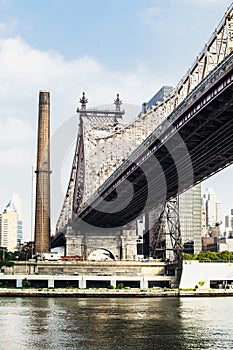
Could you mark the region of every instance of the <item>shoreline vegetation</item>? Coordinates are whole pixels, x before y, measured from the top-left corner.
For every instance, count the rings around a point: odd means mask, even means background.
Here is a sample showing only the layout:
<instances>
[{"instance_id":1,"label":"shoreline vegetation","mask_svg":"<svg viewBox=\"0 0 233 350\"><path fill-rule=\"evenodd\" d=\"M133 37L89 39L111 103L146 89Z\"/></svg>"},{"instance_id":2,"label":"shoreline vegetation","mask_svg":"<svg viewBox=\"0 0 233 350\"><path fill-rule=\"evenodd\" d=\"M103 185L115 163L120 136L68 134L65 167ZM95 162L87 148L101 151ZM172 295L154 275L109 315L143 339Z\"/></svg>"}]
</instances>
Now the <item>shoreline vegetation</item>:
<instances>
[{"instance_id":1,"label":"shoreline vegetation","mask_svg":"<svg viewBox=\"0 0 233 350\"><path fill-rule=\"evenodd\" d=\"M185 297L223 297L227 296L233 297L233 289L194 289L190 290L182 289L139 289L135 288L125 289L92 288L88 289L64 288L56 288L58 289L50 288L26 288L28 289L20 288L0 288L0 297L104 297L102 298L109 297L113 298L118 297Z\"/></svg>"}]
</instances>

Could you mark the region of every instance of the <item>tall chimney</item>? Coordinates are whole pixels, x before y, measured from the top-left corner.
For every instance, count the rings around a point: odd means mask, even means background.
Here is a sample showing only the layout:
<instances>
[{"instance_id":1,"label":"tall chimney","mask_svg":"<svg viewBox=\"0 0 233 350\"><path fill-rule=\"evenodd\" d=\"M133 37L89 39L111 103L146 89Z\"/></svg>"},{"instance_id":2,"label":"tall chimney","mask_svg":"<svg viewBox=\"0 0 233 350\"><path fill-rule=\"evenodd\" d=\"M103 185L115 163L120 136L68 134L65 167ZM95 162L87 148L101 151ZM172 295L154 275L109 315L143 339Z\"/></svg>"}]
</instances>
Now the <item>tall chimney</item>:
<instances>
[{"instance_id":1,"label":"tall chimney","mask_svg":"<svg viewBox=\"0 0 233 350\"><path fill-rule=\"evenodd\" d=\"M49 91L40 91L39 96L39 106L38 129L37 152L37 167L35 172L36 174L36 195L35 218L35 253L42 253L50 251L50 95Z\"/></svg>"}]
</instances>

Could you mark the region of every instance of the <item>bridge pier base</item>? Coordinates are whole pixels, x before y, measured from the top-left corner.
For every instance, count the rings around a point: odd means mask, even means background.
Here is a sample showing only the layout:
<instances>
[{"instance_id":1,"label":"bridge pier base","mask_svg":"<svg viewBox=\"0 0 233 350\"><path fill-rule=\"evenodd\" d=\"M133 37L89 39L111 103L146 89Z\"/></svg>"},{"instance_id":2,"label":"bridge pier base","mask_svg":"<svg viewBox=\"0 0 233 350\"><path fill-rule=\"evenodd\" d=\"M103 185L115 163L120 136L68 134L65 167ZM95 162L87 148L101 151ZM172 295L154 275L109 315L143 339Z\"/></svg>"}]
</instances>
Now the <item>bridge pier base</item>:
<instances>
[{"instance_id":1,"label":"bridge pier base","mask_svg":"<svg viewBox=\"0 0 233 350\"><path fill-rule=\"evenodd\" d=\"M137 247L136 238L137 240L136 231L136 221L132 223L123 228L121 239L122 249L122 253L121 260L135 260L135 258L137 254Z\"/></svg>"},{"instance_id":2,"label":"bridge pier base","mask_svg":"<svg viewBox=\"0 0 233 350\"><path fill-rule=\"evenodd\" d=\"M136 222L128 225L122 229L114 230L109 229L109 231L98 229L94 230L91 232L78 232L77 230L70 226L67 227L65 235L65 239L66 243L65 248L65 256L82 256L84 260L88 259L89 255L94 251L98 249L104 249L108 251L111 255L114 260L135 260L137 255L137 247Z\"/></svg>"},{"instance_id":3,"label":"bridge pier base","mask_svg":"<svg viewBox=\"0 0 233 350\"><path fill-rule=\"evenodd\" d=\"M82 251L82 244L83 236L81 235L77 235L72 228L73 227L69 227L67 228L66 241L66 256L81 256L83 252Z\"/></svg>"}]
</instances>

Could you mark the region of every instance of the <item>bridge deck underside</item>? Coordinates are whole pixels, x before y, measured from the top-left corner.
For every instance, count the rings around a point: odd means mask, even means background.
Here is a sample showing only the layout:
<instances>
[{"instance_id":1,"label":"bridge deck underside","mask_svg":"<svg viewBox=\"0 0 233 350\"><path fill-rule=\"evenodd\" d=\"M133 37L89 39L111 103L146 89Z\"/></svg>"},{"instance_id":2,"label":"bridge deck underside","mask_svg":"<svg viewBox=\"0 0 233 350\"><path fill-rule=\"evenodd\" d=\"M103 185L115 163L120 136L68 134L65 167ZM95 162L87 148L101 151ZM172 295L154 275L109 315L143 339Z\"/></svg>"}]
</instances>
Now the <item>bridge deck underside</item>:
<instances>
[{"instance_id":1,"label":"bridge deck underside","mask_svg":"<svg viewBox=\"0 0 233 350\"><path fill-rule=\"evenodd\" d=\"M136 161L130 163L127 169L119 175L113 184L100 193L99 197L75 219L80 225L84 222L97 227L120 227L133 220L141 214L150 210L158 205L180 193L213 174L230 164L233 160L233 90L232 81L218 93L213 93L217 91L221 81L210 88L188 107L167 129L165 133L151 142L147 149L142 152ZM117 200L114 209L110 211L113 201L122 197L122 200ZM212 92L212 99L207 98ZM164 139L166 133L170 135ZM170 132L175 128L176 132ZM131 186L126 185L131 182Z\"/></svg>"},{"instance_id":2,"label":"bridge deck underside","mask_svg":"<svg viewBox=\"0 0 233 350\"><path fill-rule=\"evenodd\" d=\"M207 105L205 109L201 111L195 119L189 123L181 130L180 134L185 141L187 147L192 160L195 178L195 182L200 181L224 167L233 161L233 87L231 86L220 96L219 96L209 105ZM195 130L193 133L193 123L195 123Z\"/></svg>"}]
</instances>

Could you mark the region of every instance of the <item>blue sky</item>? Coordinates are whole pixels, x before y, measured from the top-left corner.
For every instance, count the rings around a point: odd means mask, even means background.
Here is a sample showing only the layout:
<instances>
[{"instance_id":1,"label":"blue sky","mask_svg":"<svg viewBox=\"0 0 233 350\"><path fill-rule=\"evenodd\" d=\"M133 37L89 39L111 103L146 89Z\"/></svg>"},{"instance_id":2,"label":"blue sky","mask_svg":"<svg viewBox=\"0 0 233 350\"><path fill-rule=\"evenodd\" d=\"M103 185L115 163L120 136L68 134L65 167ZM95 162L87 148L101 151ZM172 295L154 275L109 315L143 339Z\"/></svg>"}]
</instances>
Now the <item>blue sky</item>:
<instances>
[{"instance_id":1,"label":"blue sky","mask_svg":"<svg viewBox=\"0 0 233 350\"><path fill-rule=\"evenodd\" d=\"M83 0L0 0L0 161L1 171L0 194L0 212L15 192L19 193L22 203L26 237L30 237L31 203L31 179L32 167L35 162L37 123L38 92L42 89L49 89L51 93L51 131L54 135L59 127L74 114L82 91L86 91L91 105L111 103L118 91L124 103L140 106L142 102L149 100L162 85L176 85L192 64L232 2L228 0ZM203 188L211 185L222 202L224 216L232 206L233 191L231 185L232 167L204 183ZM66 179L61 176L61 186L65 188Z\"/></svg>"}]
</instances>

